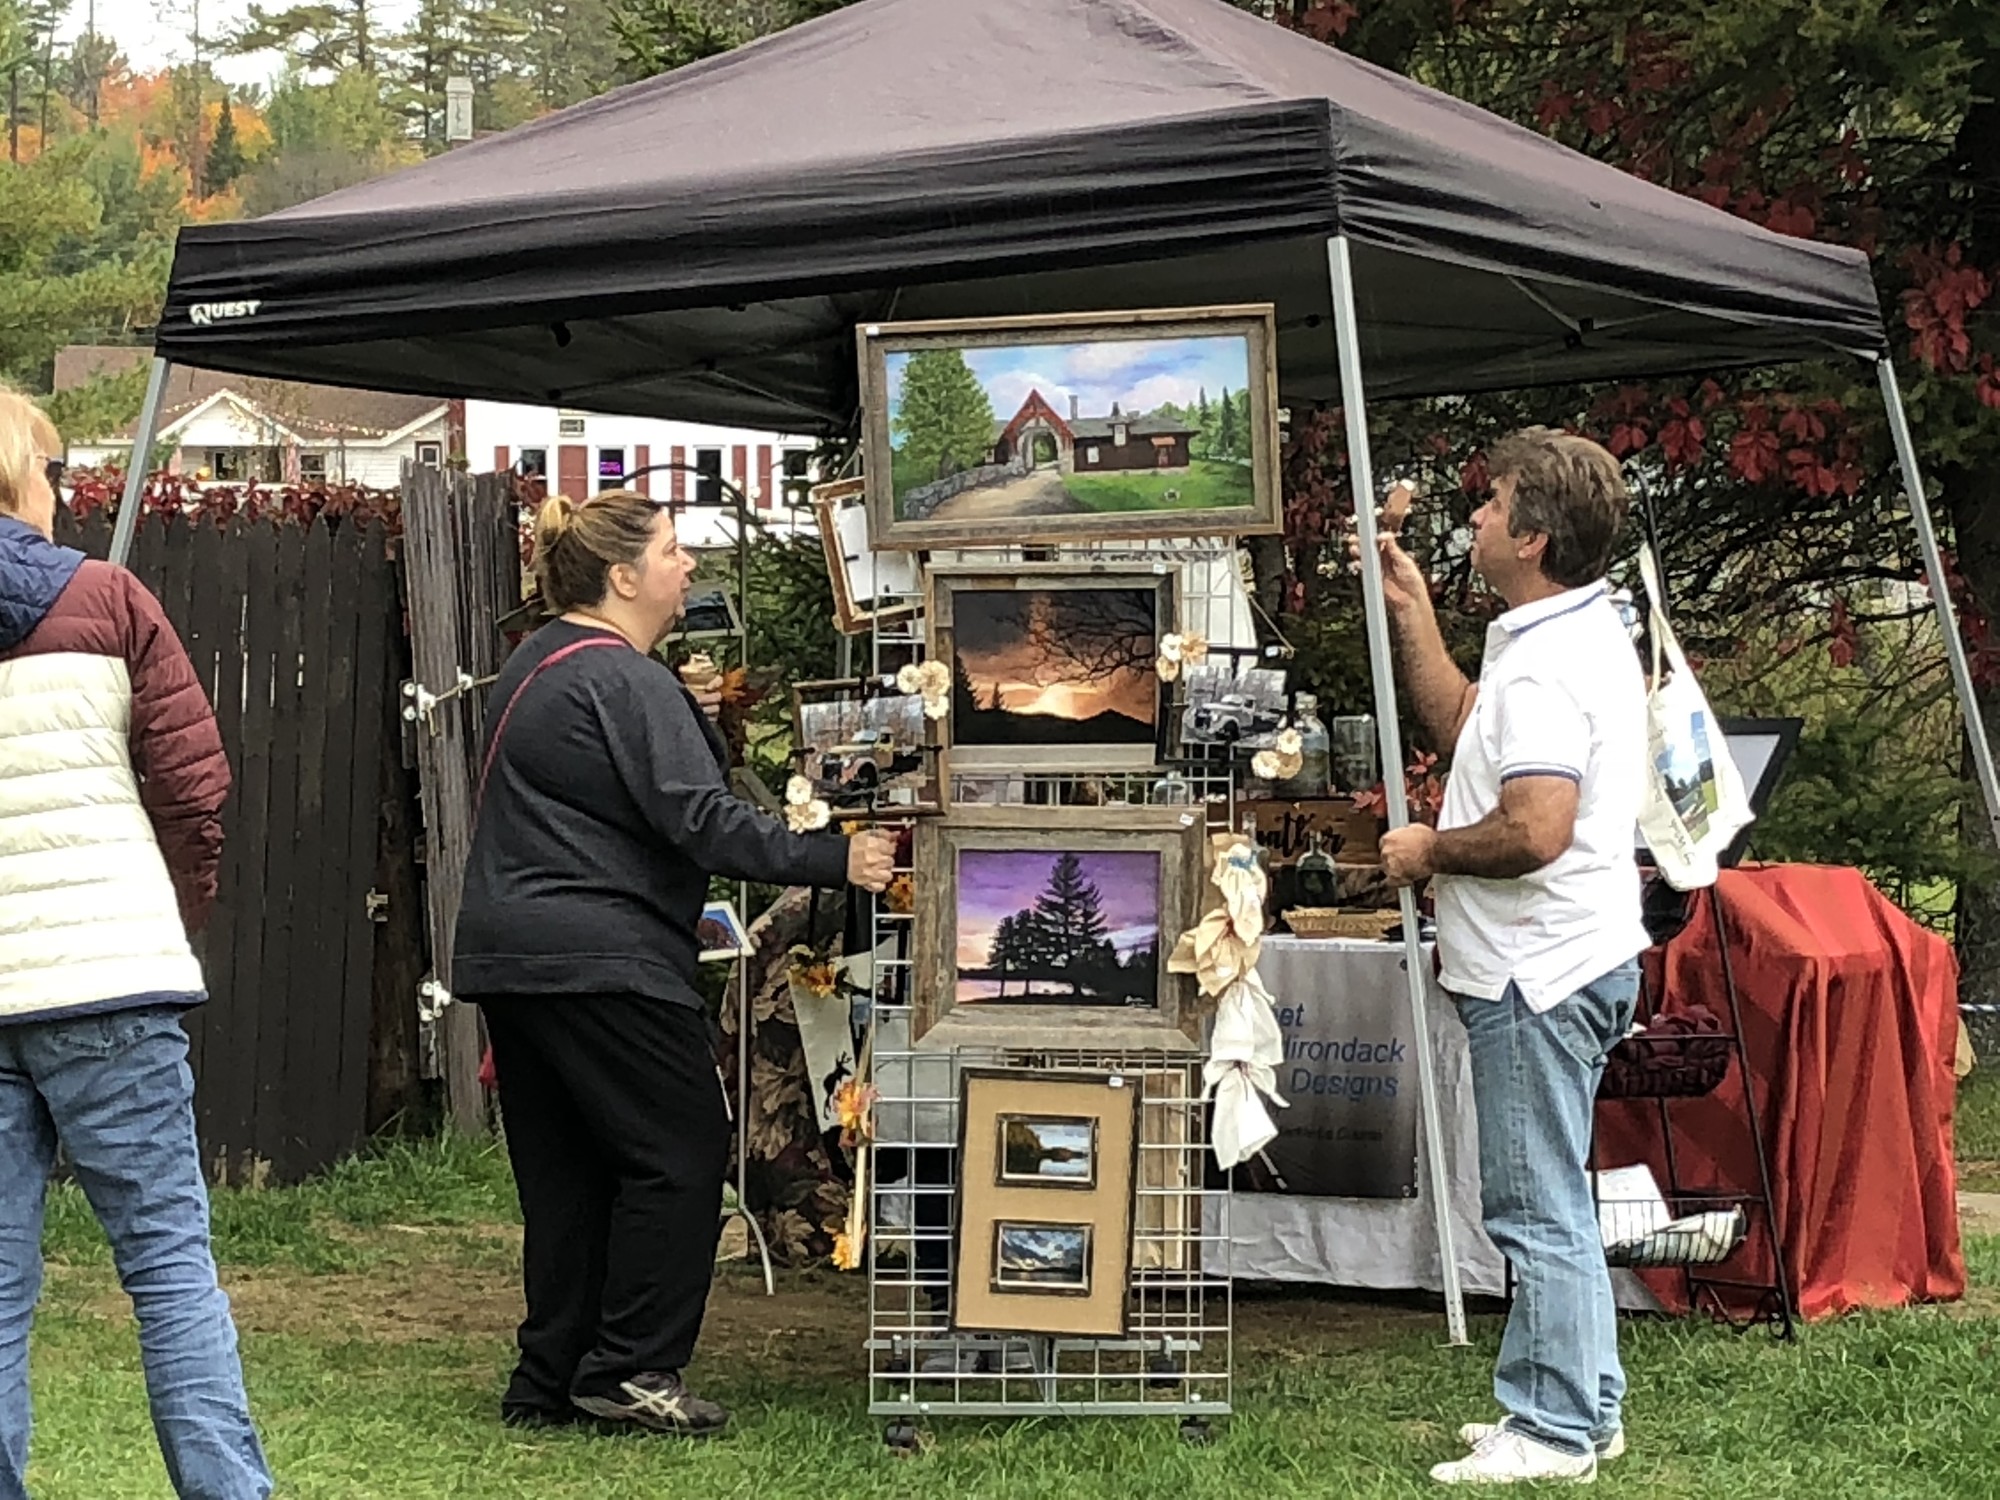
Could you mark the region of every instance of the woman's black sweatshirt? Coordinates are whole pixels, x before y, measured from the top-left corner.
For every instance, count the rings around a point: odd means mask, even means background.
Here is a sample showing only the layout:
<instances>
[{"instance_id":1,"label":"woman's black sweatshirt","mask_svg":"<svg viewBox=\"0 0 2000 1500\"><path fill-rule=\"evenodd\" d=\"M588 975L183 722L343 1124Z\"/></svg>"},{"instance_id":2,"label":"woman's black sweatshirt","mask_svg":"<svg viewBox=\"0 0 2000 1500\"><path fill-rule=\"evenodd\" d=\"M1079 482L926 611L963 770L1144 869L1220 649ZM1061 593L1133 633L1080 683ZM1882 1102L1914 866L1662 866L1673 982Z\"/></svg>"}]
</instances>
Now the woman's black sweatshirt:
<instances>
[{"instance_id":1,"label":"woman's black sweatshirt","mask_svg":"<svg viewBox=\"0 0 2000 1500\"><path fill-rule=\"evenodd\" d=\"M834 833L799 834L735 796L725 784L726 749L677 677L658 659L638 652L613 633L557 620L516 649L493 687L488 709L486 757L510 700L527 680L493 752L472 839L450 970L450 989L465 999L502 994L633 993L697 1006L698 924L711 874L770 883L839 887L846 876L846 839ZM577 650L527 681L537 664L568 645L591 638L613 642Z\"/></svg>"}]
</instances>

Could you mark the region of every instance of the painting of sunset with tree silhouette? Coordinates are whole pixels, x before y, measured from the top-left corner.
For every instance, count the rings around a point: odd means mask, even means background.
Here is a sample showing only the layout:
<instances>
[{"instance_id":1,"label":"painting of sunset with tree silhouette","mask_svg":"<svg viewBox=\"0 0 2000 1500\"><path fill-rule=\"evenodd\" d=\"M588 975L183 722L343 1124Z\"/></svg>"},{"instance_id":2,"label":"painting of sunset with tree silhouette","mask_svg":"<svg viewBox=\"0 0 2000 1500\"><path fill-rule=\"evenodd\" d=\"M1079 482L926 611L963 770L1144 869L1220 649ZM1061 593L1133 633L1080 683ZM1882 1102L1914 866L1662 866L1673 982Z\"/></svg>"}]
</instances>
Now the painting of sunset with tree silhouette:
<instances>
[{"instance_id":1,"label":"painting of sunset with tree silhouette","mask_svg":"<svg viewBox=\"0 0 2000 1500\"><path fill-rule=\"evenodd\" d=\"M966 849L958 852L956 1003L1060 1003L1092 1005L1156 1005L1159 983L1160 854L1153 851Z\"/></svg>"},{"instance_id":2,"label":"painting of sunset with tree silhouette","mask_svg":"<svg viewBox=\"0 0 2000 1500\"><path fill-rule=\"evenodd\" d=\"M1160 627L1158 590L1151 585L1047 589L959 588L954 596L952 733L956 744L1000 746L1115 744L1151 745L1157 739L1161 691L1154 664Z\"/></svg>"}]
</instances>

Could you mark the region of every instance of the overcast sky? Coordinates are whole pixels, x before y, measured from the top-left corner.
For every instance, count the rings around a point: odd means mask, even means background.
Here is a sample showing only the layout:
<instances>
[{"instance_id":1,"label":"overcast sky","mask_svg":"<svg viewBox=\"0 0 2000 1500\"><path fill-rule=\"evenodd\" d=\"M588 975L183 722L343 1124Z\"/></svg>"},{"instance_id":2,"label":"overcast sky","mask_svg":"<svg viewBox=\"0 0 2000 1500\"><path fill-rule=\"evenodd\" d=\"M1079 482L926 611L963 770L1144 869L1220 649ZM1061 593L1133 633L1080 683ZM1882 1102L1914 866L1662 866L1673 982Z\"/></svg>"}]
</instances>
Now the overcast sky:
<instances>
[{"instance_id":1,"label":"overcast sky","mask_svg":"<svg viewBox=\"0 0 2000 1500\"><path fill-rule=\"evenodd\" d=\"M190 60L194 0L95 0L96 29L114 38L136 72L150 72ZM282 69L282 60L276 53L260 53L242 57L210 55L215 74L231 84L266 84ZM201 35L217 39L236 29L247 15L249 0L200 0ZM377 0L374 25L386 31L403 25L415 8L415 0ZM71 0L71 9L58 34L65 41L85 33L89 24L90 0ZM266 0L266 10L284 10L285 0Z\"/></svg>"}]
</instances>

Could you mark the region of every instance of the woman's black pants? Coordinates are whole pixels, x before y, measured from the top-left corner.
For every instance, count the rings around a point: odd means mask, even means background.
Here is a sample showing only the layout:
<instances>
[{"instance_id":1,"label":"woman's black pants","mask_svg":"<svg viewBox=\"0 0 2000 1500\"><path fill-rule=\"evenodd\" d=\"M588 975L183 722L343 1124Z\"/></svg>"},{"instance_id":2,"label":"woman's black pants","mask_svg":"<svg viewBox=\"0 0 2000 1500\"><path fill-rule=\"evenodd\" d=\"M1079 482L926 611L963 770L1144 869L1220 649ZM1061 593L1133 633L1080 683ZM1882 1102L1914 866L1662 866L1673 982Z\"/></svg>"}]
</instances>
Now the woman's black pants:
<instances>
[{"instance_id":1,"label":"woman's black pants","mask_svg":"<svg viewBox=\"0 0 2000 1500\"><path fill-rule=\"evenodd\" d=\"M690 1361L703 1320L719 1237L730 1128L705 1012L664 1000L627 994L480 997L493 1049L503 1123L525 1225L524 1284L527 1314L518 1331L519 1361L502 1402L506 1413L568 1412L572 1395L608 1395L637 1373L681 1371Z\"/></svg>"}]
</instances>

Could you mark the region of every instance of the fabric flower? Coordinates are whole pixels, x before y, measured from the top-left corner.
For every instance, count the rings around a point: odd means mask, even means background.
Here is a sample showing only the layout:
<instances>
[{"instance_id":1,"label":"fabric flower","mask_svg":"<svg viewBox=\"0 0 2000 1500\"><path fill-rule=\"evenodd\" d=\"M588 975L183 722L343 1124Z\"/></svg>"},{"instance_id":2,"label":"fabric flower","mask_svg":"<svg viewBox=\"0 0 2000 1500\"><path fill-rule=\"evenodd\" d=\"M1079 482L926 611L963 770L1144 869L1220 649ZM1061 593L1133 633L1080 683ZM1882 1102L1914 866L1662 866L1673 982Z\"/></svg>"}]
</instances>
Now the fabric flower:
<instances>
[{"instance_id":1,"label":"fabric flower","mask_svg":"<svg viewBox=\"0 0 2000 1500\"><path fill-rule=\"evenodd\" d=\"M1163 654L1156 659L1156 672L1162 682L1171 683L1178 679L1180 672L1180 663L1177 657L1171 658Z\"/></svg>"},{"instance_id":2,"label":"fabric flower","mask_svg":"<svg viewBox=\"0 0 2000 1500\"><path fill-rule=\"evenodd\" d=\"M941 720L948 716L950 708L950 697L946 694L926 695L923 700L922 711L925 717L934 721Z\"/></svg>"},{"instance_id":3,"label":"fabric flower","mask_svg":"<svg viewBox=\"0 0 2000 1500\"><path fill-rule=\"evenodd\" d=\"M873 1139L872 1109L879 1097L879 1089L850 1076L837 1090L833 1102L834 1109L842 1134L842 1144L851 1147L861 1141Z\"/></svg>"},{"instance_id":4,"label":"fabric flower","mask_svg":"<svg viewBox=\"0 0 2000 1500\"><path fill-rule=\"evenodd\" d=\"M788 806L786 810L786 821L791 830L797 834L825 829L830 821L830 808L824 800L813 799L802 806L796 805Z\"/></svg>"},{"instance_id":5,"label":"fabric flower","mask_svg":"<svg viewBox=\"0 0 2000 1500\"><path fill-rule=\"evenodd\" d=\"M1267 781L1280 780L1279 759L1273 750L1260 750L1253 755L1251 762L1252 773L1258 778Z\"/></svg>"},{"instance_id":6,"label":"fabric flower","mask_svg":"<svg viewBox=\"0 0 2000 1500\"><path fill-rule=\"evenodd\" d=\"M910 663L900 668L895 679L897 688L904 694L914 694L921 691L921 681L918 664Z\"/></svg>"},{"instance_id":7,"label":"fabric flower","mask_svg":"<svg viewBox=\"0 0 2000 1500\"><path fill-rule=\"evenodd\" d=\"M803 775L794 775L788 780L785 793L785 801L790 808L806 807L813 799L813 783Z\"/></svg>"},{"instance_id":8,"label":"fabric flower","mask_svg":"<svg viewBox=\"0 0 2000 1500\"><path fill-rule=\"evenodd\" d=\"M1302 754L1303 743L1301 734L1297 729L1288 727L1282 730L1276 735L1273 747L1281 758L1291 758Z\"/></svg>"},{"instance_id":9,"label":"fabric flower","mask_svg":"<svg viewBox=\"0 0 2000 1500\"><path fill-rule=\"evenodd\" d=\"M1186 632L1180 638L1180 658L1185 665L1199 665L1205 661L1209 653L1209 645L1205 636L1197 632Z\"/></svg>"}]
</instances>

